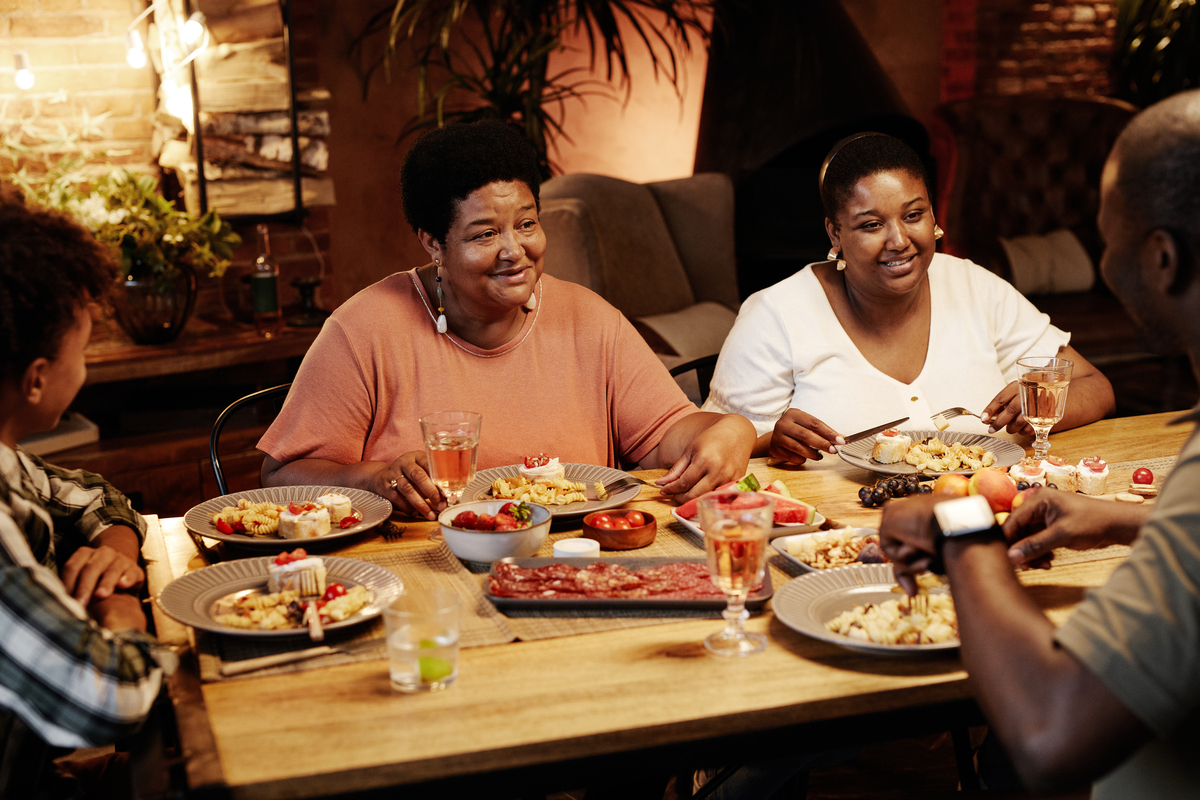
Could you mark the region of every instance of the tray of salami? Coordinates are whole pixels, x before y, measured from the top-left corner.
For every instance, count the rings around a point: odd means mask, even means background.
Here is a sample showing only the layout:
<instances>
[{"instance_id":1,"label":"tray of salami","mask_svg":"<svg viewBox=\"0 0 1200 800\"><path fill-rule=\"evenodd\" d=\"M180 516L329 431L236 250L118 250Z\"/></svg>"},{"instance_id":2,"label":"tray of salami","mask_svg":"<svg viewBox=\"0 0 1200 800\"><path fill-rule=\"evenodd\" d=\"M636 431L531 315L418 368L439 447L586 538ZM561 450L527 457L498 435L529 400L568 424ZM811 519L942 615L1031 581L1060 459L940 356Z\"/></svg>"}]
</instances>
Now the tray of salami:
<instances>
[{"instance_id":1,"label":"tray of salami","mask_svg":"<svg viewBox=\"0 0 1200 800\"><path fill-rule=\"evenodd\" d=\"M485 597L500 608L573 609L603 609L722 610L726 607L725 594L711 581L705 558L656 557L615 557L611 558L506 558L494 563L486 579ZM773 594L769 570L765 570L762 582L747 598L746 607L751 610L760 610Z\"/></svg>"}]
</instances>

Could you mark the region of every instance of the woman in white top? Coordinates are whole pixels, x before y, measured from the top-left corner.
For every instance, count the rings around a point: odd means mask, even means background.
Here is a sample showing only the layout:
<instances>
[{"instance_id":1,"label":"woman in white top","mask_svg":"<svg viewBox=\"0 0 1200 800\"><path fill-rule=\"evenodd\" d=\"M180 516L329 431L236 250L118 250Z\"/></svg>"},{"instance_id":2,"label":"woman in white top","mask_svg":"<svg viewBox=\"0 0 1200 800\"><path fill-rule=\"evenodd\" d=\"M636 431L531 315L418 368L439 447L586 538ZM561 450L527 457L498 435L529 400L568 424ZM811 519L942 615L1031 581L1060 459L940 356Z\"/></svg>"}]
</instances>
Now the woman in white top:
<instances>
[{"instance_id":1,"label":"woman in white top","mask_svg":"<svg viewBox=\"0 0 1200 800\"><path fill-rule=\"evenodd\" d=\"M1026 356L1060 356L1074 362L1066 412L1056 431L1098 420L1115 408L1109 381L1068 344L1070 338L1007 282L971 262L935 253L935 242L942 232L936 225L923 165L913 149L891 137L871 132L843 140L826 159L821 176L821 191L831 245L830 261L810 264L797 274L748 298L720 354L705 410L741 413L752 421L759 435L753 454L799 464L835 451L845 434L907 416L909 429L931 429L930 415L956 405L979 411L983 422L967 415L953 419L950 427L961 431L1033 433L1021 414L1015 361Z\"/></svg>"}]
</instances>

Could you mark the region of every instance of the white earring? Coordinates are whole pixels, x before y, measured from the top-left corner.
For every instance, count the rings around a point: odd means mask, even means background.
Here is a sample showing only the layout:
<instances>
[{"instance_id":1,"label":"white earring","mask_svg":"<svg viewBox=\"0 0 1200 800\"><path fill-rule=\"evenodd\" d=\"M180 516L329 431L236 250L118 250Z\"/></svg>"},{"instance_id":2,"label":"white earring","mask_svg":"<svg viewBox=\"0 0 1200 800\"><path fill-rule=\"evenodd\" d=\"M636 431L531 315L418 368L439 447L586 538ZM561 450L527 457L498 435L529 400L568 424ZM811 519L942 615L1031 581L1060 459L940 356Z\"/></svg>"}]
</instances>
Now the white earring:
<instances>
[{"instance_id":1,"label":"white earring","mask_svg":"<svg viewBox=\"0 0 1200 800\"><path fill-rule=\"evenodd\" d=\"M528 311L532 311L536 309L538 304L537 295L537 285L536 283L530 296L524 304L524 306Z\"/></svg>"},{"instance_id":2,"label":"white earring","mask_svg":"<svg viewBox=\"0 0 1200 800\"><path fill-rule=\"evenodd\" d=\"M842 271L846 269L846 262L840 258L840 253L839 249L832 246L827 255L827 260L832 261L836 261L838 271Z\"/></svg>"},{"instance_id":3,"label":"white earring","mask_svg":"<svg viewBox=\"0 0 1200 800\"><path fill-rule=\"evenodd\" d=\"M444 297L442 285L441 268L440 260L435 259L436 271L436 280L437 284L436 289L438 304L437 332L444 335L448 329L447 321L444 311Z\"/></svg>"}]
</instances>

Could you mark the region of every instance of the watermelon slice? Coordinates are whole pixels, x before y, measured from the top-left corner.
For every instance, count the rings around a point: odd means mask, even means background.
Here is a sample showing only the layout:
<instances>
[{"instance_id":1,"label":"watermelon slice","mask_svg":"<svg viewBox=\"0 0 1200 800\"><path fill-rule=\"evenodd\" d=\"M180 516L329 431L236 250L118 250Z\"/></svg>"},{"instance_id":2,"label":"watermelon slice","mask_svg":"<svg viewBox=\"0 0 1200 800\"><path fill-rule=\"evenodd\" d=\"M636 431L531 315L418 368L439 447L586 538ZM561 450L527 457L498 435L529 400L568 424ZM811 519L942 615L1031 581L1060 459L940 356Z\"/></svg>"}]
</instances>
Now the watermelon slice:
<instances>
[{"instance_id":1,"label":"watermelon slice","mask_svg":"<svg viewBox=\"0 0 1200 800\"><path fill-rule=\"evenodd\" d=\"M813 524L817 513L814 506L799 500L772 492L757 492L761 494L767 494L775 500L774 519L775 524ZM699 497L681 505L678 509L678 513L681 517L691 520L698 516L698 503ZM736 507L753 503L753 499L731 495L730 507ZM719 492L715 491L702 496L707 497Z\"/></svg>"},{"instance_id":2,"label":"watermelon slice","mask_svg":"<svg viewBox=\"0 0 1200 800\"><path fill-rule=\"evenodd\" d=\"M781 495L788 498L792 498L793 496L786 484L783 483L782 480L775 480L762 491L770 492Z\"/></svg>"}]
</instances>

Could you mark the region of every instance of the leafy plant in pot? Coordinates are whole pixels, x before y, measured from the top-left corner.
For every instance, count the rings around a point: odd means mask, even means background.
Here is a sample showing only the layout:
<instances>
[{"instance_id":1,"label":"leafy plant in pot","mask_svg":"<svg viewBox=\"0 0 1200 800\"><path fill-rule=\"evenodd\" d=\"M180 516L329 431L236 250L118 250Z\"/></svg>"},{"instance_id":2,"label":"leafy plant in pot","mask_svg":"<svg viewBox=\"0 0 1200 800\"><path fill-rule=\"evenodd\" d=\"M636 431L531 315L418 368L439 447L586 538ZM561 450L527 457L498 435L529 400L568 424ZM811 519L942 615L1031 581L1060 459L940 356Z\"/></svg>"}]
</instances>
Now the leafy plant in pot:
<instances>
[{"instance_id":1,"label":"leafy plant in pot","mask_svg":"<svg viewBox=\"0 0 1200 800\"><path fill-rule=\"evenodd\" d=\"M680 93L680 54L690 52L692 35L707 45L706 23L714 7L712 0L396 0L395 5L375 13L355 42L354 51L365 98L372 75L382 66L389 79L399 45L411 46L411 67L417 70L418 111L400 134L400 139L423 128L494 117L520 127L538 152L545 178L552 174L547 145L557 136L567 138L563 126L566 102L594 95L612 96L611 84L590 77L593 68L572 67L551 73L550 56L569 48L565 38L573 31L583 33L588 43L593 66L602 51L609 81L615 77L628 98L631 89L626 39L640 40L648 51L654 76L664 75ZM366 55L368 41L386 32L386 47L373 59Z\"/></svg>"}]
</instances>

